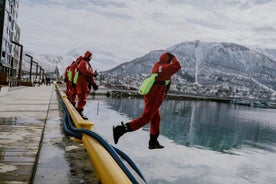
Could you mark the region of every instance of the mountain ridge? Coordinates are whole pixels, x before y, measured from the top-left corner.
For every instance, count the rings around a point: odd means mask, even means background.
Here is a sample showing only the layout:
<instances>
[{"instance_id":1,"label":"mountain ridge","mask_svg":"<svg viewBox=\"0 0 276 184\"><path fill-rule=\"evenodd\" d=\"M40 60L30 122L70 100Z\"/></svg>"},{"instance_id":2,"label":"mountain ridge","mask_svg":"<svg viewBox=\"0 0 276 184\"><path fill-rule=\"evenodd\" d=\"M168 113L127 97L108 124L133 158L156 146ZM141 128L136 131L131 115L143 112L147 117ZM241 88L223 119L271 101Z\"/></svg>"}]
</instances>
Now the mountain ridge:
<instances>
[{"instance_id":1,"label":"mountain ridge","mask_svg":"<svg viewBox=\"0 0 276 184\"><path fill-rule=\"evenodd\" d=\"M164 50L158 50L152 51L145 55L130 62L124 63L105 72L107 74L117 77L122 75L122 73L130 78L129 80L138 80L141 82L145 76L149 75L154 62L158 61L160 54L167 51L177 56L183 68L175 75L176 83L187 84L187 82L194 83L198 83L204 85L230 85L242 88L244 87L249 89L258 88L264 88L274 93L276 89L276 60L274 60L276 50L253 49L239 44L223 42L220 43L216 42L205 42L195 41L193 42L183 42L170 47ZM266 54L269 50L270 54Z\"/></svg>"},{"instance_id":2,"label":"mountain ridge","mask_svg":"<svg viewBox=\"0 0 276 184\"><path fill-rule=\"evenodd\" d=\"M276 49L259 48L240 45L235 43L223 42L203 42L196 40L197 41L183 42L179 43L165 49L154 50L138 58L128 61L125 59L103 51L93 51L94 57L91 63L95 71L96 68L111 79L115 77L118 83L126 83L137 87L145 77L150 75L153 64L158 60L160 55L164 52L170 52L177 56L183 68L174 77L175 90L185 91L184 86L195 83L201 85L231 87L237 90L245 89L250 90L266 90L275 93L276 89ZM62 75L67 66L79 55L86 51L88 47L74 48L65 56L52 56L48 55L34 54L34 58L39 58L46 65L51 66L55 65L59 67Z\"/></svg>"}]
</instances>

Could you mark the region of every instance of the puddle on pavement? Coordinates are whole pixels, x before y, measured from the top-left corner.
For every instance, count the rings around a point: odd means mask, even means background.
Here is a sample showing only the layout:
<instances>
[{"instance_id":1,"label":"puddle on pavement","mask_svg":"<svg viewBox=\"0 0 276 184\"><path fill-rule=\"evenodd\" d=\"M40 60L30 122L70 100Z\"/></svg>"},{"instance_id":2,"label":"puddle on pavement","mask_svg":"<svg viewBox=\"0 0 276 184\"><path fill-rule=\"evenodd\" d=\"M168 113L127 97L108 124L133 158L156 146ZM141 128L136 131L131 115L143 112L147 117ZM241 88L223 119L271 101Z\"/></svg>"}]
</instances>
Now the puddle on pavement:
<instances>
[{"instance_id":1,"label":"puddle on pavement","mask_svg":"<svg viewBox=\"0 0 276 184\"><path fill-rule=\"evenodd\" d=\"M47 120L42 147L40 153L36 172L34 178L34 183L40 184L49 183L65 183L69 184L74 183L98 183L97 177L96 177L93 166L89 158L87 153L84 149L82 144L74 142L67 137L63 135L62 126L59 126L60 120L59 119ZM27 147L23 146L10 147L3 149L0 148L0 159L10 159L10 161L19 161L15 159L21 158L21 163L30 163L35 161L27 159L34 159L36 152L34 152L28 147L29 143L28 143ZM40 119L32 118L9 117L9 118L0 117L0 124L7 132L7 128L14 131L16 127L20 128L20 125L35 124L40 124L43 126L44 121ZM16 135L20 135L26 138L26 131L21 131L17 133L13 133L13 138L17 138ZM11 171L13 167L4 165L6 170ZM26 148L28 151L26 154ZM28 131L34 130L32 129Z\"/></svg>"},{"instance_id":2,"label":"puddle on pavement","mask_svg":"<svg viewBox=\"0 0 276 184\"><path fill-rule=\"evenodd\" d=\"M16 170L18 168L16 166L2 163L0 163L0 173L4 173Z\"/></svg>"},{"instance_id":3,"label":"puddle on pavement","mask_svg":"<svg viewBox=\"0 0 276 184\"><path fill-rule=\"evenodd\" d=\"M93 166L92 166L87 154L82 145L78 143L74 143L66 137L64 137L60 140L55 143L48 142L47 146L42 146L38 167L34 181L34 183L41 184L46 182L55 183L97 183L97 182Z\"/></svg>"},{"instance_id":4,"label":"puddle on pavement","mask_svg":"<svg viewBox=\"0 0 276 184\"><path fill-rule=\"evenodd\" d=\"M25 118L9 117L0 117L0 125L18 125L23 124L38 123L44 123L44 120L35 118Z\"/></svg>"},{"instance_id":5,"label":"puddle on pavement","mask_svg":"<svg viewBox=\"0 0 276 184\"><path fill-rule=\"evenodd\" d=\"M7 117L1 117L0 120L0 125L16 125L16 122L17 118L15 117L11 117L5 118Z\"/></svg>"}]
</instances>

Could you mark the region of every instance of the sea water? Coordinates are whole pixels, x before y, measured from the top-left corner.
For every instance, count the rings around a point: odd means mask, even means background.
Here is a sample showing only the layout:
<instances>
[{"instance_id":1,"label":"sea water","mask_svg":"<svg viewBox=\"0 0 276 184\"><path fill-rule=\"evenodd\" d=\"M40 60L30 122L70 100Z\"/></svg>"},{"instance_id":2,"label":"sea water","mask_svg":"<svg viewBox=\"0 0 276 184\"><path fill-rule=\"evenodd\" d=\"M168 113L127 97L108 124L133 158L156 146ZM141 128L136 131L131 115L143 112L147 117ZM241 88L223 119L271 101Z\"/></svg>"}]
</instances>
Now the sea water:
<instances>
[{"instance_id":1,"label":"sea water","mask_svg":"<svg viewBox=\"0 0 276 184\"><path fill-rule=\"evenodd\" d=\"M89 100L85 108L85 113L95 124L94 128L99 132L112 144L126 153L136 164L146 179L149 184L165 184L169 183L176 184L184 183L191 184L231 184L235 183L244 184L258 183L267 184L276 184L276 109L270 109L258 108L206 101L176 100L165 100L160 109L161 115L161 131L158 140L166 148L153 150L148 150L149 130L148 125L136 131L127 133L121 137L117 145L113 144L112 131L112 125L118 125L122 122L128 122L133 119L140 116L143 111L144 105L143 99L120 98L95 98Z\"/></svg>"}]
</instances>

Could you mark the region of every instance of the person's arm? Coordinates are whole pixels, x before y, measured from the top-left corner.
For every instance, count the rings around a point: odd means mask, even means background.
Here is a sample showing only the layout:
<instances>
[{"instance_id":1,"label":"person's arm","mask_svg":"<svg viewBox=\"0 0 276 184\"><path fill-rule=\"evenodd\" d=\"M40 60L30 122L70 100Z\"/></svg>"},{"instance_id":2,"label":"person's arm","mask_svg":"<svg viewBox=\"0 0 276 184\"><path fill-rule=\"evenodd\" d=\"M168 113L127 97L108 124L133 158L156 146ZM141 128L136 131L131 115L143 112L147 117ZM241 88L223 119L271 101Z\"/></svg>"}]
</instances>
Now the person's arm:
<instances>
[{"instance_id":1,"label":"person's arm","mask_svg":"<svg viewBox=\"0 0 276 184\"><path fill-rule=\"evenodd\" d=\"M89 77L93 77L94 75L92 70L88 69L88 63L85 61L83 61L79 64L78 69L82 75Z\"/></svg>"},{"instance_id":2,"label":"person's arm","mask_svg":"<svg viewBox=\"0 0 276 184\"><path fill-rule=\"evenodd\" d=\"M166 65L162 67L164 68L162 68L164 72L171 76L177 72L181 69L181 66L177 58L175 57L173 57L171 63L170 63Z\"/></svg>"}]
</instances>

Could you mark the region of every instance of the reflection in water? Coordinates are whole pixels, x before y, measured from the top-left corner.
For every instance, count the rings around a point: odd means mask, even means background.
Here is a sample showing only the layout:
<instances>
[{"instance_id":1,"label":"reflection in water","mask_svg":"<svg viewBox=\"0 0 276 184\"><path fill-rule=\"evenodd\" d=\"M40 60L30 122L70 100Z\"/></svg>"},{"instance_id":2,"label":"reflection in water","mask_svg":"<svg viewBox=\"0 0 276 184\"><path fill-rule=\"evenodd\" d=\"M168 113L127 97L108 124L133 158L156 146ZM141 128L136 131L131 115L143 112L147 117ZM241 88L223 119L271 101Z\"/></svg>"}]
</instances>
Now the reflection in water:
<instances>
[{"instance_id":1,"label":"reflection in water","mask_svg":"<svg viewBox=\"0 0 276 184\"><path fill-rule=\"evenodd\" d=\"M274 116L276 111L273 109L262 109L246 107L239 107L229 104L204 101L183 101L167 100L162 104L161 111L162 120L161 125L161 134L172 140L176 143L181 145L202 147L223 152L232 149L236 149L246 144L257 148L269 151L276 151L268 145L272 143L276 143L276 124ZM141 115L144 107L143 99L134 99L124 98L120 99L112 98L108 98L107 100L112 109L126 115L131 119L135 118Z\"/></svg>"}]
</instances>

